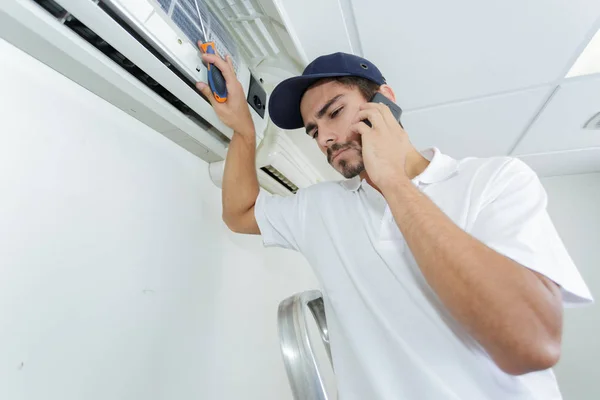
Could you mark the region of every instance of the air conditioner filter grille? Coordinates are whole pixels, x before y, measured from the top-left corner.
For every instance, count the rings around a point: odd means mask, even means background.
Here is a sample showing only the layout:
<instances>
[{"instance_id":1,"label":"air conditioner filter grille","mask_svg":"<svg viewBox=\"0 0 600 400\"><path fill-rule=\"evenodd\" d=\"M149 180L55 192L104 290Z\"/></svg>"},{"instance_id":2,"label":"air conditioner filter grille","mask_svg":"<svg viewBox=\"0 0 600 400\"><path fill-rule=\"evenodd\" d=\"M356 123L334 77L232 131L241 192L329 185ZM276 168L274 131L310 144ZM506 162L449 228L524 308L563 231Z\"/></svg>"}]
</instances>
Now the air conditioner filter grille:
<instances>
[{"instance_id":1,"label":"air conditioner filter grille","mask_svg":"<svg viewBox=\"0 0 600 400\"><path fill-rule=\"evenodd\" d=\"M222 24L210 10L204 0L197 0L198 9L196 6L196 0L158 0L159 6L175 24L187 37L193 45L199 41L205 42L206 40L202 32L202 25L198 15L198 11L200 12L205 29L211 40L215 41L216 50L222 56L231 55L236 73L238 66L239 53L236 42Z\"/></svg>"}]
</instances>

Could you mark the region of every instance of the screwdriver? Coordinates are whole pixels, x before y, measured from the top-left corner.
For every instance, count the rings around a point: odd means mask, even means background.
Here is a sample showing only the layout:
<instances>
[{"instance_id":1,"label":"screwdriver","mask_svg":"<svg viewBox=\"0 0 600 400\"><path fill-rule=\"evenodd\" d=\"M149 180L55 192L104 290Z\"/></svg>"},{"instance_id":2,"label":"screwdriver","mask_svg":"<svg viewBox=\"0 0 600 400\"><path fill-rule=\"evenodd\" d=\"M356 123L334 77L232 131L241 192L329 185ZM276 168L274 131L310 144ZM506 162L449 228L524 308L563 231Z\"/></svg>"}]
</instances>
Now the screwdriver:
<instances>
[{"instance_id":1,"label":"screwdriver","mask_svg":"<svg viewBox=\"0 0 600 400\"><path fill-rule=\"evenodd\" d=\"M215 65L208 62L207 68L208 72L207 74L209 86L216 101L220 103L223 103L227 101L227 93L226 82L220 69ZM214 41L210 41L205 29L198 4L198 0L194 0L205 41L200 46L201 52L208 54L216 54L216 47Z\"/></svg>"}]
</instances>

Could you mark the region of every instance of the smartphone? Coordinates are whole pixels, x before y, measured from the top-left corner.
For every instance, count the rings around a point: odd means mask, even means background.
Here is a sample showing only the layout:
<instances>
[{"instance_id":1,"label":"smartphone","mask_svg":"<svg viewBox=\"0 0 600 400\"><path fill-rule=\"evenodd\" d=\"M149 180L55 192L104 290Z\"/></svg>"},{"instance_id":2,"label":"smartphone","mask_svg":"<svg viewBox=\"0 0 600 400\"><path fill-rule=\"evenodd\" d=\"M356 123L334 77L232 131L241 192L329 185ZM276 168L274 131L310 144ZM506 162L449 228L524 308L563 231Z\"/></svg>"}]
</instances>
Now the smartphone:
<instances>
[{"instance_id":1,"label":"smartphone","mask_svg":"<svg viewBox=\"0 0 600 400\"><path fill-rule=\"evenodd\" d=\"M402 126L400 120L402 112L402 109L396 104L378 91L371 99L369 102L376 103L383 103L389 107L393 115L400 125ZM367 120L363 121L371 128L371 123Z\"/></svg>"}]
</instances>

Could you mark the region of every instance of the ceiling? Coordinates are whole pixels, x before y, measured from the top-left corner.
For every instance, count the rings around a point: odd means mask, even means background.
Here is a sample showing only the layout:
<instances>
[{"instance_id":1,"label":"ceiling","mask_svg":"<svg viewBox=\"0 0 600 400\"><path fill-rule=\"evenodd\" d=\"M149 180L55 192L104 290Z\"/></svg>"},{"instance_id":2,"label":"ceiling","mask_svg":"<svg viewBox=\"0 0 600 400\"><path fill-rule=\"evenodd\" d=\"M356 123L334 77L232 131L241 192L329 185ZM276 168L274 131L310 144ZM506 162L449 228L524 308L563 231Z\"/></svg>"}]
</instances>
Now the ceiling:
<instances>
[{"instance_id":1,"label":"ceiling","mask_svg":"<svg viewBox=\"0 0 600 400\"><path fill-rule=\"evenodd\" d=\"M583 124L600 111L600 73L570 78L564 78L600 27L600 0L507 0L500 2L482 2L478 0L422 0L418 2L407 0L275 0L304 61L309 61L320 55L340 51L351 52L368 58L379 67L396 93L398 103L404 110L403 123L416 148L436 147L457 158L473 156L515 155L529 163L541 176L559 175L600 171L600 130L583 130ZM289 135L319 165L326 167L323 157L309 138L300 131Z\"/></svg>"}]
</instances>

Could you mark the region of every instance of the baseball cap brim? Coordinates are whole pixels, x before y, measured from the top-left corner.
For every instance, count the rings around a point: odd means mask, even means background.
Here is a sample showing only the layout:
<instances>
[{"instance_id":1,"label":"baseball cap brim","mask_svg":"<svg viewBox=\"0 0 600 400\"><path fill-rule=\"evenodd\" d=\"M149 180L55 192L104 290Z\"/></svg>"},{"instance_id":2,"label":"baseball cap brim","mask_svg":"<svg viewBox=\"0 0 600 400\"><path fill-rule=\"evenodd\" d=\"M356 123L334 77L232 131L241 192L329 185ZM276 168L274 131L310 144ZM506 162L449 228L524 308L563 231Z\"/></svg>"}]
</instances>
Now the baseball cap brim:
<instances>
[{"instance_id":1,"label":"baseball cap brim","mask_svg":"<svg viewBox=\"0 0 600 400\"><path fill-rule=\"evenodd\" d=\"M355 75L350 73L323 73L319 74L293 77L283 81L275 88L270 97L269 102L269 114L271 119L278 127L288 130L302 128L304 124L300 111L300 105L302 97L308 88L319 80L325 78L341 77Z\"/></svg>"}]
</instances>

